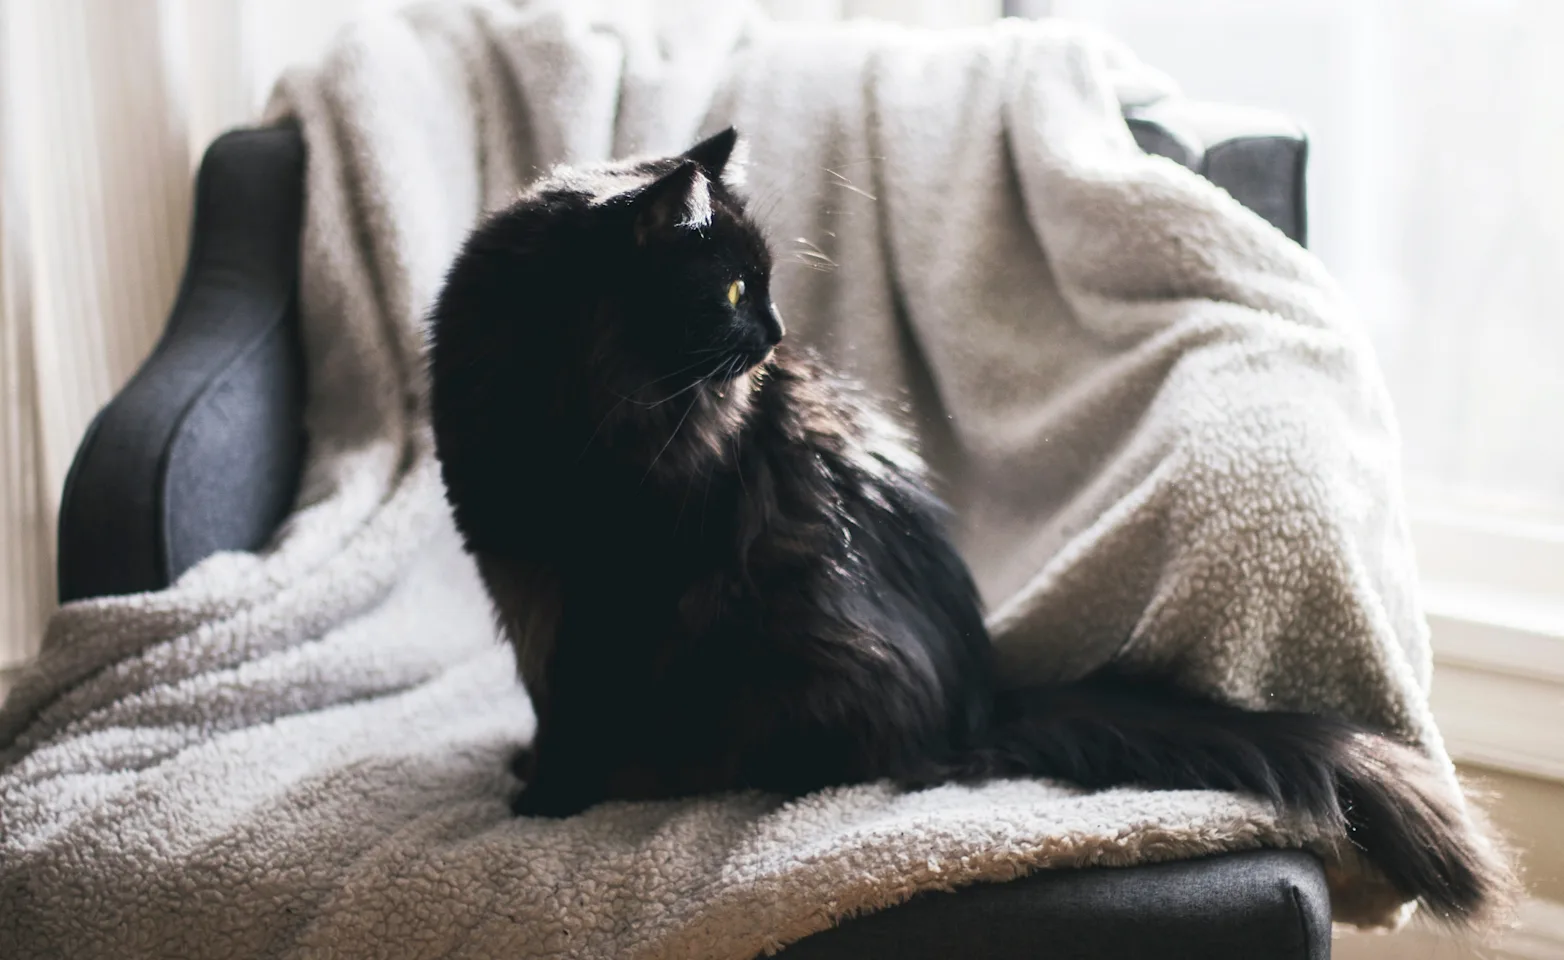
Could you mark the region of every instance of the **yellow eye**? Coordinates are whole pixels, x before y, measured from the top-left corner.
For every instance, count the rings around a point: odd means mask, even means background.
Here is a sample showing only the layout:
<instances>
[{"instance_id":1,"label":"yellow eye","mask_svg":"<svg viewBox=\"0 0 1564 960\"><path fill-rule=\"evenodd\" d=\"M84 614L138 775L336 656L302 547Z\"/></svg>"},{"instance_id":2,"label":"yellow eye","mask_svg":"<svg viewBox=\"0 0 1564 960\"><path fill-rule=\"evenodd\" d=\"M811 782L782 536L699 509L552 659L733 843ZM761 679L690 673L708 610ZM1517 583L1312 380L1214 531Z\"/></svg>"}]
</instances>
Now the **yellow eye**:
<instances>
[{"instance_id":1,"label":"yellow eye","mask_svg":"<svg viewBox=\"0 0 1564 960\"><path fill-rule=\"evenodd\" d=\"M731 306L736 306L745 292L745 283L741 280L736 280L730 284L727 290L727 298Z\"/></svg>"}]
</instances>

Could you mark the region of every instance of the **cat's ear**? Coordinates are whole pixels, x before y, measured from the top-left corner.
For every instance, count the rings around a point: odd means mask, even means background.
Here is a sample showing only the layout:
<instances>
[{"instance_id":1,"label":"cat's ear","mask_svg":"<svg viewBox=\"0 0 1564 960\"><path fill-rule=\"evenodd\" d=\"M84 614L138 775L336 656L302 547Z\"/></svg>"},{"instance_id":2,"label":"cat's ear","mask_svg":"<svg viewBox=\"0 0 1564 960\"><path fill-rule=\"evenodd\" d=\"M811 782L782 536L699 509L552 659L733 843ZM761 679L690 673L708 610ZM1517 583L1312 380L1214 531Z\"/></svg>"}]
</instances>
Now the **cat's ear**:
<instances>
[{"instance_id":1,"label":"cat's ear","mask_svg":"<svg viewBox=\"0 0 1564 960\"><path fill-rule=\"evenodd\" d=\"M698 161L686 159L675 168L641 190L634 199L635 221L634 226L636 241L643 244L658 236L667 236L679 229L700 229L710 224L713 215L709 180Z\"/></svg>"},{"instance_id":2,"label":"cat's ear","mask_svg":"<svg viewBox=\"0 0 1564 960\"><path fill-rule=\"evenodd\" d=\"M685 152L684 157L695 160L712 179L719 180L730 189L740 188L745 184L748 153L748 140L740 138L735 129L730 126L699 143Z\"/></svg>"},{"instance_id":3,"label":"cat's ear","mask_svg":"<svg viewBox=\"0 0 1564 960\"><path fill-rule=\"evenodd\" d=\"M726 180L725 171L738 141L738 135L735 129L730 126L695 145L684 153L682 157L696 161L711 178Z\"/></svg>"}]
</instances>

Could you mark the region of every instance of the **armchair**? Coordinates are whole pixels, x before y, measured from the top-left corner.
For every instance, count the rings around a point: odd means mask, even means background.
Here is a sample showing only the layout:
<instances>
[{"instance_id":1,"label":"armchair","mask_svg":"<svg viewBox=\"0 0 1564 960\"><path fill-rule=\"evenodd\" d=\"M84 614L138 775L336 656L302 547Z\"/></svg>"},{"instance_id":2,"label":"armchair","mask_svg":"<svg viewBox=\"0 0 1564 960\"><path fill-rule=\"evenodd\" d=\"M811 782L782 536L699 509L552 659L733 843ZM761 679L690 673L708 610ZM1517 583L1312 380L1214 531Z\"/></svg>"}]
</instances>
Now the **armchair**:
<instances>
[{"instance_id":1,"label":"armchair","mask_svg":"<svg viewBox=\"0 0 1564 960\"><path fill-rule=\"evenodd\" d=\"M59 522L58 577L61 602L161 589L206 556L221 550L255 550L266 543L293 504L305 451L303 416L306 371L297 318L297 279L306 146L295 128L281 126L230 132L210 146L198 175L191 246L184 279L163 336L146 362L89 426L66 482ZM1316 960L1330 955L1330 909L1322 868L1307 852L1270 850L1133 868L1043 872L1015 881L929 895L804 939L782 953L798 960L858 957L1086 958L1133 957L1266 958ZM1272 114L1171 100L1127 110L1126 121L1139 146L1201 173L1300 243L1306 239L1304 176L1308 142L1297 126Z\"/></svg>"}]
</instances>

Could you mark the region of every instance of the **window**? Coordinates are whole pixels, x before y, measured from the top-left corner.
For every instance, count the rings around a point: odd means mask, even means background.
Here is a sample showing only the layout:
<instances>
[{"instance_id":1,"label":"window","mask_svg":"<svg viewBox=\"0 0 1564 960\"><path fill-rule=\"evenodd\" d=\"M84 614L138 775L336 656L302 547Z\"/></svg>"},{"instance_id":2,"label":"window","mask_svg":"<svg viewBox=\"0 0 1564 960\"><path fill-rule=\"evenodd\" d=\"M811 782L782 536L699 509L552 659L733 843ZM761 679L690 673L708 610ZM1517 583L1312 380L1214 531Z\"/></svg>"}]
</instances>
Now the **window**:
<instances>
[{"instance_id":1,"label":"window","mask_svg":"<svg viewBox=\"0 0 1564 960\"><path fill-rule=\"evenodd\" d=\"M1564 432L1546 430L1547 412L1564 409L1564 321L1553 291L1564 260L1564 95L1564 67L1555 54L1564 37L1564 6L1547 0L1102 0L1054 0L1052 12L1097 21L1122 37L1147 61L1171 73L1193 97L1277 108L1298 117L1312 131L1311 210L1313 247L1360 304L1392 387L1405 435L1407 476L1416 501L1540 522L1564 520Z\"/></svg>"}]
</instances>

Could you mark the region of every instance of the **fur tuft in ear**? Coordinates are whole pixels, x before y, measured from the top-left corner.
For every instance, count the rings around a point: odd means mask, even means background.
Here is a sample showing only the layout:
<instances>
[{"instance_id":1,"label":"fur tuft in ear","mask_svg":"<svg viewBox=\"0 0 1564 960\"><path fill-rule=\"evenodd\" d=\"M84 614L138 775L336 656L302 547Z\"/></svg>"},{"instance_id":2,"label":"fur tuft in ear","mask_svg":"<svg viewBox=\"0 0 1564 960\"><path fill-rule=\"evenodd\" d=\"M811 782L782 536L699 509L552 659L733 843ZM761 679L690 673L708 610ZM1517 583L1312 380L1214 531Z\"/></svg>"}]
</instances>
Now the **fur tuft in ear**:
<instances>
[{"instance_id":1,"label":"fur tuft in ear","mask_svg":"<svg viewBox=\"0 0 1564 960\"><path fill-rule=\"evenodd\" d=\"M732 149L726 164L720 176L721 182L730 189L739 190L747 184L747 172L750 150L750 141L746 138L739 138Z\"/></svg>"},{"instance_id":2,"label":"fur tuft in ear","mask_svg":"<svg viewBox=\"0 0 1564 960\"><path fill-rule=\"evenodd\" d=\"M636 216L635 231L637 241L643 243L654 236L667 234L678 228L699 229L709 225L713 215L709 180L698 162L687 159L672 170L644 188L635 199Z\"/></svg>"}]
</instances>

